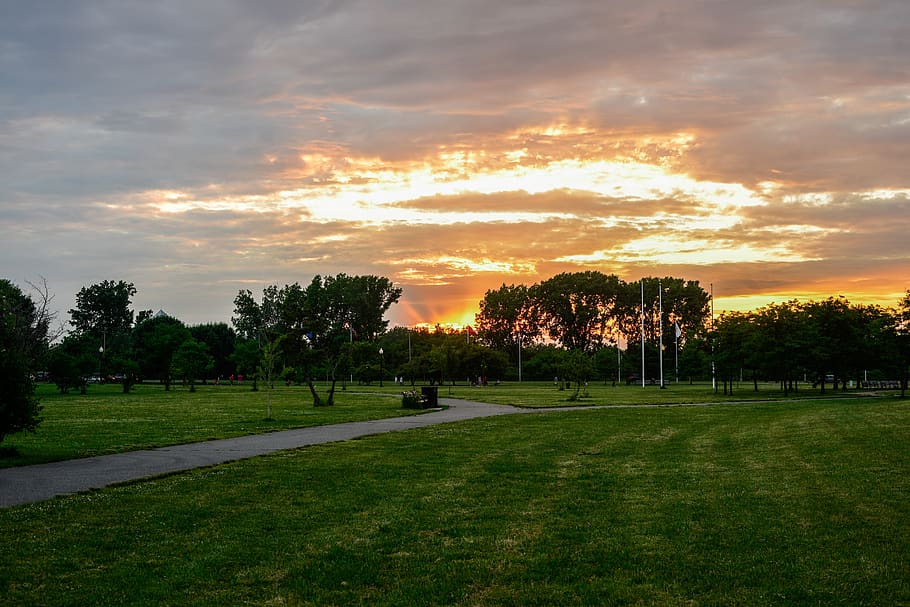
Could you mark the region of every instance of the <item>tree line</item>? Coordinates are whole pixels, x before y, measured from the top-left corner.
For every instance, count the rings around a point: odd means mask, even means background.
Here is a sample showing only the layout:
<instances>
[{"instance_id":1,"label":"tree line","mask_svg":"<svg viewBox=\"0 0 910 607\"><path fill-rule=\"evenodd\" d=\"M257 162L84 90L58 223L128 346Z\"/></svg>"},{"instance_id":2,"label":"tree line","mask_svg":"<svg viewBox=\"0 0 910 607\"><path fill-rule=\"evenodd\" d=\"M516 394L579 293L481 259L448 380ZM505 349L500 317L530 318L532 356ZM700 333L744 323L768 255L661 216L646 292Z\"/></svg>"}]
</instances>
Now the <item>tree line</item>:
<instances>
[{"instance_id":1,"label":"tree line","mask_svg":"<svg viewBox=\"0 0 910 607\"><path fill-rule=\"evenodd\" d=\"M560 274L532 285L503 285L484 294L473 326L464 329L389 327L385 315L403 293L387 278L375 276L315 276L308 284L270 285L258 296L245 289L236 295L231 323L188 324L165 314L133 309L132 299L138 291L132 282L108 280L81 288L70 311L69 330L55 330L47 285L33 286L31 296L8 280L0 280L0 360L4 389L0 410L0 435L35 429L39 415L33 380L52 380L62 392L85 392L93 382L119 382L127 393L137 381L158 381L168 390L176 381L194 390L196 381L234 381L243 376L251 389L270 388L278 381L307 385L314 406L332 406L338 384L344 390L349 382L445 383L458 381L549 380L574 386L573 399L588 381L653 383L660 378L687 381L713 379L725 393L741 382L776 381L785 393L798 388L800 379L841 389L873 379L897 379L905 393L910 352L910 292L893 308L853 305L843 298L769 305L756 311L725 313L714 319L710 309L711 297L697 282L675 277L648 277L629 283L614 275L593 271Z\"/></svg>"},{"instance_id":2,"label":"tree line","mask_svg":"<svg viewBox=\"0 0 910 607\"><path fill-rule=\"evenodd\" d=\"M523 346L529 347L532 361L539 355L550 361L547 367L583 380L593 377L659 382L661 355L669 368L663 375L672 380L711 380L726 394L745 379L757 390L759 381L777 381L785 394L797 389L800 380L844 390L849 386L873 385L886 378L898 382L902 396L906 394L910 351L910 290L893 309L874 305L854 305L842 297L807 302L791 301L748 312L727 312L714 319L709 308L711 296L696 282L673 277L648 277L628 284L616 276L593 272L560 274L535 285L504 285L485 294L477 319L478 332L486 344L509 353L514 365ZM568 356L580 352L588 357Z\"/></svg>"},{"instance_id":3,"label":"tree line","mask_svg":"<svg viewBox=\"0 0 910 607\"><path fill-rule=\"evenodd\" d=\"M708 337L716 367L716 372L725 389L731 389L736 378L748 378L756 391L759 379L778 381L784 393L798 389L800 378L821 386L822 393L828 383L835 389L847 390L849 383L861 388L888 379L898 381L902 397L906 394L910 361L910 290L895 308L889 309L874 305L854 305L842 297L832 297L822 301L801 302L794 300L780 304L773 304L751 312L729 312L721 315Z\"/></svg>"}]
</instances>

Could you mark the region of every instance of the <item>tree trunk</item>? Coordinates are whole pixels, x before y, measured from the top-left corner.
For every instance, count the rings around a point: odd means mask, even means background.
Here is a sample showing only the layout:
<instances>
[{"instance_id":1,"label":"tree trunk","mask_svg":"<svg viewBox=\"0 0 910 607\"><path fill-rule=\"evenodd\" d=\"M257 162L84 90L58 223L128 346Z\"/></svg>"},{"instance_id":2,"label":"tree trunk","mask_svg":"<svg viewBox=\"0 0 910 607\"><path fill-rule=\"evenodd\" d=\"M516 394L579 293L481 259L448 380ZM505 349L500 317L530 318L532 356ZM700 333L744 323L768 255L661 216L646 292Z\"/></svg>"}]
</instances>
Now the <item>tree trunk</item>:
<instances>
[{"instance_id":1,"label":"tree trunk","mask_svg":"<svg viewBox=\"0 0 910 607\"><path fill-rule=\"evenodd\" d=\"M334 406L334 396L337 380L333 378L331 384L327 400L324 406Z\"/></svg>"},{"instance_id":2,"label":"tree trunk","mask_svg":"<svg viewBox=\"0 0 910 607\"><path fill-rule=\"evenodd\" d=\"M318 394L313 383L312 378L307 377L307 385L311 393L313 399L313 403L314 407L319 407L324 406L321 398Z\"/></svg>"}]
</instances>

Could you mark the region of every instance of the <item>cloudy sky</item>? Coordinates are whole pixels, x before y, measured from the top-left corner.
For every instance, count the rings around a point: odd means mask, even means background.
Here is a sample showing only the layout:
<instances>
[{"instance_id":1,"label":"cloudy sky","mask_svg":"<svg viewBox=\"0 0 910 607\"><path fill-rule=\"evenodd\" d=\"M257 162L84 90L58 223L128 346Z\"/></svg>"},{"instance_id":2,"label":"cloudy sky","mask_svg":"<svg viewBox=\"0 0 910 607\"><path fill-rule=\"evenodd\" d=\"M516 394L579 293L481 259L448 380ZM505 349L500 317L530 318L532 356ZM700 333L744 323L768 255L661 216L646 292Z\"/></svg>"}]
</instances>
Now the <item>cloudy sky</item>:
<instances>
[{"instance_id":1,"label":"cloudy sky","mask_svg":"<svg viewBox=\"0 0 910 607\"><path fill-rule=\"evenodd\" d=\"M303 0L3 1L0 49L0 275L22 285L46 278L64 320L79 288L108 279L136 283L136 309L163 309L189 323L229 321L237 291L340 273L386 275L405 290L391 323L470 322L485 291L503 284L532 284L557 273L596 269L632 281L644 275L673 275L713 285L718 308L755 308L773 301L844 294L853 302L894 305L910 283L910 3L905 0L557 0Z\"/></svg>"}]
</instances>

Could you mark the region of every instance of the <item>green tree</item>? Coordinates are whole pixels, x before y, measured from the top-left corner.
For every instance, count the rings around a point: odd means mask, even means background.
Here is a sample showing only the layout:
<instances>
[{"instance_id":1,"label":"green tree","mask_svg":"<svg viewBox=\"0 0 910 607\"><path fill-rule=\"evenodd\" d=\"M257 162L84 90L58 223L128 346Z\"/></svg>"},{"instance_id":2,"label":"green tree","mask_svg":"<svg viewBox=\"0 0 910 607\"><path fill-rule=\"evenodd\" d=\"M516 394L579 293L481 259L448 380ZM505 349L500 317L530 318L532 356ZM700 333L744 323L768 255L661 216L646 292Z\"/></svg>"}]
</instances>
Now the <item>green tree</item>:
<instances>
[{"instance_id":1,"label":"green tree","mask_svg":"<svg viewBox=\"0 0 910 607\"><path fill-rule=\"evenodd\" d=\"M480 311L475 316L475 322L481 341L492 348L502 351L517 352L519 335L524 346L532 344L540 335L540 327L532 314L533 304L528 287L524 285L503 285L499 289L487 291L480 303Z\"/></svg>"},{"instance_id":2,"label":"green tree","mask_svg":"<svg viewBox=\"0 0 910 607\"><path fill-rule=\"evenodd\" d=\"M756 324L751 313L729 312L722 315L715 324L714 338L715 350L715 362L718 379L723 383L723 392L732 394L734 384L737 378L741 377L746 369L750 369L750 378L755 378L758 364L756 360L755 343Z\"/></svg>"},{"instance_id":3,"label":"green tree","mask_svg":"<svg viewBox=\"0 0 910 607\"><path fill-rule=\"evenodd\" d=\"M580 350L565 352L561 362L561 376L565 378L571 385L574 390L567 400L571 401L576 401L587 395L587 384L594 370L592 358L586 353Z\"/></svg>"},{"instance_id":4,"label":"green tree","mask_svg":"<svg viewBox=\"0 0 910 607\"><path fill-rule=\"evenodd\" d=\"M552 344L537 344L528 348L527 355L524 364L524 375L529 379L533 381L548 381L561 378L564 350Z\"/></svg>"},{"instance_id":5,"label":"green tree","mask_svg":"<svg viewBox=\"0 0 910 607\"><path fill-rule=\"evenodd\" d=\"M355 332L360 340L371 341L376 339L386 331L389 322L384 317L389 308L398 301L402 293L402 289L394 286L388 278L371 275L363 275L349 276L343 273L335 276L328 276L324 278L322 287L325 291L329 311L335 322L340 322L344 327Z\"/></svg>"},{"instance_id":6,"label":"green tree","mask_svg":"<svg viewBox=\"0 0 910 607\"><path fill-rule=\"evenodd\" d=\"M235 311L232 322L242 336L257 340L262 344L279 336L285 336L282 350L286 361L300 370L304 380L309 388L315 406L331 406L334 402L334 395L337 382L343 375L350 372L351 358L350 336L356 335L358 340L372 340L386 329L387 323L383 318L386 311L401 296L401 289L394 287L388 279L372 276L350 276L340 274L333 277L315 276L305 288L296 283L282 287L270 286L264 289L261 301L257 302L249 291L241 291L235 299ZM313 380L324 375L328 376L330 387L325 401L317 391Z\"/></svg>"},{"instance_id":7,"label":"green tree","mask_svg":"<svg viewBox=\"0 0 910 607\"><path fill-rule=\"evenodd\" d=\"M111 336L128 332L132 327L134 314L131 308L131 299L137 292L133 283L106 280L88 287L83 287L76 296L76 307L69 311L74 332L91 334L100 338L104 335Z\"/></svg>"},{"instance_id":8,"label":"green tree","mask_svg":"<svg viewBox=\"0 0 910 607\"><path fill-rule=\"evenodd\" d=\"M190 386L190 392L195 392L195 383L197 379L203 378L214 369L214 360L210 353L207 345L190 337L182 342L174 352L171 360L172 374L179 377Z\"/></svg>"},{"instance_id":9,"label":"green tree","mask_svg":"<svg viewBox=\"0 0 910 607\"><path fill-rule=\"evenodd\" d=\"M65 394L74 389L78 389L83 395L86 391L86 377L99 372L100 363L98 354L95 350L97 344L91 335L70 334L59 343L51 347L48 357L47 370L61 393Z\"/></svg>"},{"instance_id":10,"label":"green tree","mask_svg":"<svg viewBox=\"0 0 910 607\"><path fill-rule=\"evenodd\" d=\"M829 373L835 375L835 383L842 378L844 356L854 355L854 344L850 343L848 333L852 333L849 316L849 304L844 298L829 298L821 302L812 301L801 305L806 327L810 333L807 348L811 355L808 361L808 366L816 381L820 383L822 394L826 389L826 378ZM847 351L842 354L842 349Z\"/></svg>"},{"instance_id":11,"label":"green tree","mask_svg":"<svg viewBox=\"0 0 910 607\"><path fill-rule=\"evenodd\" d=\"M610 383L615 385L617 381L622 382L622 356L617 346L612 346L604 347L596 351L593 358L593 368L599 377L603 379L604 384Z\"/></svg>"},{"instance_id":12,"label":"green tree","mask_svg":"<svg viewBox=\"0 0 910 607\"><path fill-rule=\"evenodd\" d=\"M231 359L237 339L237 335L233 329L225 323L208 323L189 327L193 338L205 344L214 360L213 373L215 377L221 378L229 376L233 370L233 364Z\"/></svg>"},{"instance_id":13,"label":"green tree","mask_svg":"<svg viewBox=\"0 0 910 607\"><path fill-rule=\"evenodd\" d=\"M897 312L897 323L898 345L896 358L899 366L899 374L901 385L901 398L905 398L908 387L908 375L910 375L910 290L908 290L899 305Z\"/></svg>"},{"instance_id":14,"label":"green tree","mask_svg":"<svg viewBox=\"0 0 910 607\"><path fill-rule=\"evenodd\" d=\"M267 420L272 420L271 409L271 394L274 387L274 380L288 371L281 366L281 343L285 337L281 336L264 345L261 351L260 364L258 365L256 375L260 379L265 383L267 394Z\"/></svg>"},{"instance_id":15,"label":"green tree","mask_svg":"<svg viewBox=\"0 0 910 607\"><path fill-rule=\"evenodd\" d=\"M258 391L258 377L257 370L260 365L262 353L261 349L258 343L255 339L242 339L237 342L231 358L236 373L242 375L253 378L252 391Z\"/></svg>"},{"instance_id":16,"label":"green tree","mask_svg":"<svg viewBox=\"0 0 910 607\"><path fill-rule=\"evenodd\" d=\"M133 327L134 313L131 299L137 292L132 282L106 280L81 289L76 296L76 307L70 310L72 333L78 336L93 338L78 342L98 355L101 366L99 373L102 382L110 374L122 374L124 378L124 391L128 391L130 384L128 378L135 365L131 363L133 356L130 331ZM88 351L80 355L87 356Z\"/></svg>"},{"instance_id":17,"label":"green tree","mask_svg":"<svg viewBox=\"0 0 910 607\"><path fill-rule=\"evenodd\" d=\"M173 356L182 343L191 337L190 332L180 320L167 316L158 316L145 321L134 329L135 346L140 368L141 375L146 378L157 379L163 383L166 390L170 390Z\"/></svg>"},{"instance_id":18,"label":"green tree","mask_svg":"<svg viewBox=\"0 0 910 607\"><path fill-rule=\"evenodd\" d=\"M767 306L771 330L767 332L762 331L760 325L761 340L759 348L765 363L776 371L772 376L781 381L784 394L798 390L799 378L807 373L814 363L815 355L813 347L814 339L810 325L806 321L806 316L801 304L795 299L782 304Z\"/></svg>"},{"instance_id":19,"label":"green tree","mask_svg":"<svg viewBox=\"0 0 910 607\"><path fill-rule=\"evenodd\" d=\"M0 279L0 385L0 442L6 436L14 433L34 431L40 422L40 404L34 393L33 375L47 347L48 332L51 319L46 310L46 306L37 306L33 300L9 280Z\"/></svg>"},{"instance_id":20,"label":"green tree","mask_svg":"<svg viewBox=\"0 0 910 607\"><path fill-rule=\"evenodd\" d=\"M533 317L551 339L563 345L566 349L593 352L616 335L616 306L621 284L616 276L593 271L559 274L530 288L530 295L533 301Z\"/></svg>"}]
</instances>

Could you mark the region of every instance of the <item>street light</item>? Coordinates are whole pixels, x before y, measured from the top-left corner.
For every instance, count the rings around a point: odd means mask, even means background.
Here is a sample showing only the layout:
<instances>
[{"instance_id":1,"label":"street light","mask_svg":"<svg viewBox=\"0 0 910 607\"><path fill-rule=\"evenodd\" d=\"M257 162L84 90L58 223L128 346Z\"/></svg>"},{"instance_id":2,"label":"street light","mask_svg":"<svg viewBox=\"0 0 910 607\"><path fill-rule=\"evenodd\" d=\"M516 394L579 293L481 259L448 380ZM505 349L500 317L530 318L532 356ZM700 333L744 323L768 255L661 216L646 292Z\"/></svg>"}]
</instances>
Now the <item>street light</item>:
<instances>
[{"instance_id":1,"label":"street light","mask_svg":"<svg viewBox=\"0 0 910 607\"><path fill-rule=\"evenodd\" d=\"M103 357L104 349L103 345L99 347L98 351L99 353L99 384L104 383L103 378Z\"/></svg>"},{"instance_id":2,"label":"street light","mask_svg":"<svg viewBox=\"0 0 910 607\"><path fill-rule=\"evenodd\" d=\"M379 347L380 363L380 387L383 387L383 358L384 352L383 348Z\"/></svg>"}]
</instances>

